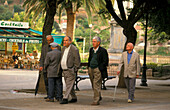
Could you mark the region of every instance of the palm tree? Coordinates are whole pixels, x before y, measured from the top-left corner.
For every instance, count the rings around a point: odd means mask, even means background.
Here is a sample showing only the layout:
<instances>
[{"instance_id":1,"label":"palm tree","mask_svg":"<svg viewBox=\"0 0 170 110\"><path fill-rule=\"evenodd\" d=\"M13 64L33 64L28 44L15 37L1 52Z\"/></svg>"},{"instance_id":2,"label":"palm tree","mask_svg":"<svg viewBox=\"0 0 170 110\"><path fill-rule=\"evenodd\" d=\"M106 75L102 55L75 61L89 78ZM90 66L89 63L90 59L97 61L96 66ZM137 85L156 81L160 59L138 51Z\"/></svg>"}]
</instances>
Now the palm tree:
<instances>
[{"instance_id":1,"label":"palm tree","mask_svg":"<svg viewBox=\"0 0 170 110\"><path fill-rule=\"evenodd\" d=\"M91 24L92 16L92 11L97 12L98 9L99 11L99 7L104 7L103 2L104 4L104 0L100 0L99 2L95 2L98 0L27 0L24 2L24 6L26 6L26 11L27 15L26 17L30 15L32 13L30 12L35 12L35 14L34 18L38 18L36 17L41 13L45 14L46 12L46 17L49 17L49 23L47 23L46 19L47 21L48 19L46 18L45 21L44 26L46 26L48 24L49 27L46 29L46 27L43 28L43 46L46 42L45 41L45 36L51 33L52 24L54 19L54 14L56 9L53 8L55 8L54 3L56 3L56 8L58 8L59 20L61 19L61 15L63 10L65 9L67 14L67 25L66 36L70 36L73 40L74 32L74 30L76 17L76 13L81 6L83 6L86 11L88 16L88 20L89 24ZM105 16L99 16L103 19L101 20L106 22L105 19L102 18ZM94 4L96 4L97 7L94 7ZM53 16L48 16L51 15Z\"/></svg>"},{"instance_id":2,"label":"palm tree","mask_svg":"<svg viewBox=\"0 0 170 110\"><path fill-rule=\"evenodd\" d=\"M95 9L93 4L93 0L63 0L65 1L61 3L58 8L59 20L60 22L62 12L64 11L62 10L66 10L67 16L67 25L66 36L70 36L73 40L74 38L73 39L74 35L74 30L76 17L76 13L81 6L83 6L87 13L88 17L88 20L90 24L91 22L91 18L92 12L91 14L92 10L90 9Z\"/></svg>"},{"instance_id":3,"label":"palm tree","mask_svg":"<svg viewBox=\"0 0 170 110\"><path fill-rule=\"evenodd\" d=\"M46 35L50 35L51 33L54 20L54 17L56 13L56 9L58 5L58 4L62 2L62 0L27 0L25 1L23 6L27 7L26 8L26 14L27 12L26 18L33 12L35 13L34 18L35 19L37 18L40 13L41 15L41 13L46 15L45 18L45 20L43 28L42 45L46 44L47 43L46 40Z\"/></svg>"}]
</instances>

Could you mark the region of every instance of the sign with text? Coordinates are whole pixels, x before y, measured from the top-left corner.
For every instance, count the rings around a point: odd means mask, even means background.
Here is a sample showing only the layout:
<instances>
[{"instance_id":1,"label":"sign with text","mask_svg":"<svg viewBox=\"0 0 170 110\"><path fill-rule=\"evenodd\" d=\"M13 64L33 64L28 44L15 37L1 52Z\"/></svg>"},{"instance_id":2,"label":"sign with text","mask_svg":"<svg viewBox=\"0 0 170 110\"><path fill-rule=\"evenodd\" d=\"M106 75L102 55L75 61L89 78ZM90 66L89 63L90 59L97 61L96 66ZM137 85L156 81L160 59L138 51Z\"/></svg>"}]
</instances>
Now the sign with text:
<instances>
[{"instance_id":1,"label":"sign with text","mask_svg":"<svg viewBox=\"0 0 170 110\"><path fill-rule=\"evenodd\" d=\"M0 42L11 42L24 43L42 43L42 40L38 39L27 39L13 38L0 38Z\"/></svg>"},{"instance_id":2,"label":"sign with text","mask_svg":"<svg viewBox=\"0 0 170 110\"><path fill-rule=\"evenodd\" d=\"M29 23L27 22L23 22L9 21L0 21L0 27L13 28L29 28Z\"/></svg>"},{"instance_id":3,"label":"sign with text","mask_svg":"<svg viewBox=\"0 0 170 110\"><path fill-rule=\"evenodd\" d=\"M18 45L12 45L12 50L18 50Z\"/></svg>"}]
</instances>

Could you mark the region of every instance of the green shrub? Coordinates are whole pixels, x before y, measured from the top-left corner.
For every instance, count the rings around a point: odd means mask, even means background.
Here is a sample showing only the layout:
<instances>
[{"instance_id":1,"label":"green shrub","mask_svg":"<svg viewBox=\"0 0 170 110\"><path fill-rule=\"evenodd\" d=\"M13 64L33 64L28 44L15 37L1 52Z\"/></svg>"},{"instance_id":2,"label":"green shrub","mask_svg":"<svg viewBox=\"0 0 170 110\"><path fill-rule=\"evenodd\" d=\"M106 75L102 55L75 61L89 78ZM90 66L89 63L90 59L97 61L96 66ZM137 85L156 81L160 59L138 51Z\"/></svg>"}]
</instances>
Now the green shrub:
<instances>
[{"instance_id":1,"label":"green shrub","mask_svg":"<svg viewBox=\"0 0 170 110\"><path fill-rule=\"evenodd\" d=\"M137 52L141 55L144 55L144 49L142 49ZM146 55L153 55L151 53L147 52L146 51Z\"/></svg>"},{"instance_id":2,"label":"green shrub","mask_svg":"<svg viewBox=\"0 0 170 110\"><path fill-rule=\"evenodd\" d=\"M167 47L159 47L156 53L157 55L170 56L170 52L169 52Z\"/></svg>"},{"instance_id":3,"label":"green shrub","mask_svg":"<svg viewBox=\"0 0 170 110\"><path fill-rule=\"evenodd\" d=\"M163 67L162 65L159 65L155 63L149 63L148 65L147 63L147 68L150 69L152 69L152 72L159 72L159 76L161 76L162 75Z\"/></svg>"},{"instance_id":4,"label":"green shrub","mask_svg":"<svg viewBox=\"0 0 170 110\"><path fill-rule=\"evenodd\" d=\"M24 11L21 6L18 5L14 5L14 12L19 12Z\"/></svg>"},{"instance_id":5,"label":"green shrub","mask_svg":"<svg viewBox=\"0 0 170 110\"><path fill-rule=\"evenodd\" d=\"M163 63L165 64L161 64L161 66L168 65L170 65L170 63Z\"/></svg>"},{"instance_id":6,"label":"green shrub","mask_svg":"<svg viewBox=\"0 0 170 110\"><path fill-rule=\"evenodd\" d=\"M153 63L148 63L147 66L148 69L152 69L153 71L154 72L155 72L158 65L159 64Z\"/></svg>"},{"instance_id":7,"label":"green shrub","mask_svg":"<svg viewBox=\"0 0 170 110\"><path fill-rule=\"evenodd\" d=\"M157 51L153 54L148 52L145 53L148 55L159 55L166 56L170 56L170 52L169 52L167 47L159 47ZM144 49L142 49L137 52L141 55L144 55Z\"/></svg>"}]
</instances>

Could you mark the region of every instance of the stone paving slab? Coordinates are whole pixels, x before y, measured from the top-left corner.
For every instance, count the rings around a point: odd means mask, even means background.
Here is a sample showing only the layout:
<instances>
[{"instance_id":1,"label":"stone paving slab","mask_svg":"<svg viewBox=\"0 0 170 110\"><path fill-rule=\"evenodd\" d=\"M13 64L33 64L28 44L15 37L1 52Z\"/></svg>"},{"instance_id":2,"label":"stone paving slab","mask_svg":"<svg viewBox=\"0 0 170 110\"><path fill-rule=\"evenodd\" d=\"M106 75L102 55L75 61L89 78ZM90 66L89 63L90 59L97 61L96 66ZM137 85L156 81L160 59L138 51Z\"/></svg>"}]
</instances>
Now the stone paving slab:
<instances>
[{"instance_id":1,"label":"stone paving slab","mask_svg":"<svg viewBox=\"0 0 170 110\"><path fill-rule=\"evenodd\" d=\"M115 80L110 80L106 82L107 90L102 90L102 94L103 100L101 101L101 105L97 106L91 106L90 104L92 103L93 99L93 93L89 80L84 80L79 83L80 91L76 91L77 96L78 98L78 102L73 104L69 104L63 105L59 104L59 102L47 102L42 98L46 96L43 94L39 94L36 96L32 93L16 92L12 90L17 89L34 89L37 77L37 71L10 71L0 70L0 110L169 110L170 106L170 80L148 80L147 82L149 86L147 87L143 87L139 86L140 84L140 79L137 79L137 82L135 94L135 101L132 103L127 103L127 92L125 88L117 88L116 98L114 102L113 103L114 84Z\"/></svg>"}]
</instances>

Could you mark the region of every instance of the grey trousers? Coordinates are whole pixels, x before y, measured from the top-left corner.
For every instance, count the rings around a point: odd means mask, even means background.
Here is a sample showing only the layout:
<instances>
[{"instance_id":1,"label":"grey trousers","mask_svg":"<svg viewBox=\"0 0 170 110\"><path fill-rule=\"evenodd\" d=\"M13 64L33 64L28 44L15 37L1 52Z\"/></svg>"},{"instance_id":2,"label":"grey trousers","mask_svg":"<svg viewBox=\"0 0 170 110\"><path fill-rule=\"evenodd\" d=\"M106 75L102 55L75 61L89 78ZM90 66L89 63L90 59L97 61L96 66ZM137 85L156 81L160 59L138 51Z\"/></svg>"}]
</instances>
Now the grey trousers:
<instances>
[{"instance_id":1,"label":"grey trousers","mask_svg":"<svg viewBox=\"0 0 170 110\"><path fill-rule=\"evenodd\" d=\"M99 100L101 96L101 90L102 82L101 73L99 69L97 68L93 69L89 67L89 71L88 71L90 78L90 79L94 93L94 102L99 102Z\"/></svg>"},{"instance_id":2,"label":"grey trousers","mask_svg":"<svg viewBox=\"0 0 170 110\"><path fill-rule=\"evenodd\" d=\"M77 99L77 97L75 93L74 86L75 81L76 77L76 73L74 72L74 68L66 70L63 71L64 78L66 85L66 89L63 99L68 99L69 97L69 93L71 95L72 99Z\"/></svg>"},{"instance_id":3,"label":"grey trousers","mask_svg":"<svg viewBox=\"0 0 170 110\"><path fill-rule=\"evenodd\" d=\"M128 91L128 99L131 99L133 102L134 98L134 95L136 82L136 78L132 78L127 77L123 78L125 79L125 83Z\"/></svg>"}]
</instances>

